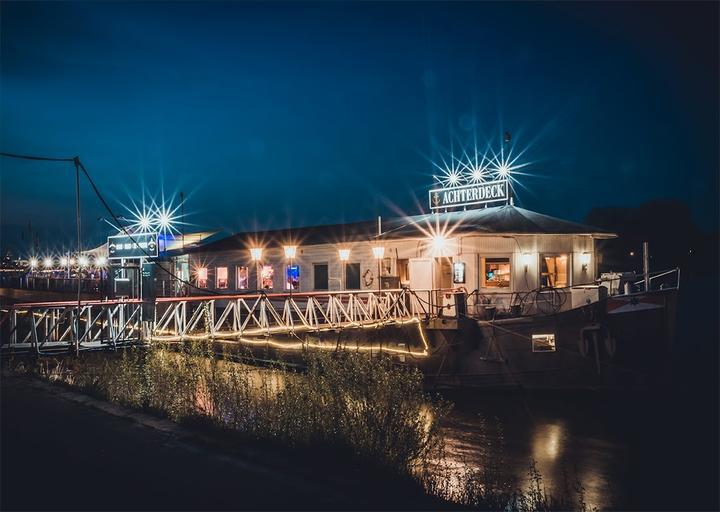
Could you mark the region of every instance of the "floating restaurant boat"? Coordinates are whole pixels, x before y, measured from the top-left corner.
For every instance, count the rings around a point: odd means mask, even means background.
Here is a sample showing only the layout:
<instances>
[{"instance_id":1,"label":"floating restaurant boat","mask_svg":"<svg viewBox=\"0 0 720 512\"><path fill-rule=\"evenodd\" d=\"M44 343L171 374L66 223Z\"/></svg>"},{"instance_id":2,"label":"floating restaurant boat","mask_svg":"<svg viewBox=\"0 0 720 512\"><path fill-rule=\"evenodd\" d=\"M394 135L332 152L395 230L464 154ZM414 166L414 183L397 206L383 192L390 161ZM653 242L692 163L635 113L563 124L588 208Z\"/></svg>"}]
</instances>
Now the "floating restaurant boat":
<instances>
[{"instance_id":1,"label":"floating restaurant boat","mask_svg":"<svg viewBox=\"0 0 720 512\"><path fill-rule=\"evenodd\" d=\"M403 363L418 365L433 386L507 386L569 388L647 384L664 365L673 331L679 271L641 275L617 273L597 277L597 242L617 237L614 233L530 211L513 205L507 178L468 185L454 185L430 191L430 213L374 221L240 233L177 253L170 258L175 271L194 286L183 289L184 301L211 299L214 319L236 324L228 337L219 332L211 337L241 343L259 359L288 359L303 346L388 353ZM267 329L242 330L239 325L251 319L258 290L277 319L267 321ZM158 339L193 339L177 335L178 327L165 331L175 310L159 311ZM367 311L403 307L384 319ZM324 315L328 322L311 323Z\"/></svg>"},{"instance_id":2,"label":"floating restaurant boat","mask_svg":"<svg viewBox=\"0 0 720 512\"><path fill-rule=\"evenodd\" d=\"M254 360L295 360L305 348L360 351L387 355L422 369L430 386L569 388L646 385L666 368L673 332L680 270L650 273L646 255L643 273L598 273L600 242L617 237L614 233L535 212L513 205L510 169L501 163L492 171L474 169L465 175L452 168L428 194L429 213L363 222L237 233L223 238L216 236L187 237L188 243L168 243L168 237L141 224L136 232L110 236L106 248L115 296L109 300L16 304L0 313L0 347L5 350L33 349L39 354L53 350L111 348L127 343L213 341ZM132 296L132 268L142 291L140 298Z\"/></svg>"}]
</instances>

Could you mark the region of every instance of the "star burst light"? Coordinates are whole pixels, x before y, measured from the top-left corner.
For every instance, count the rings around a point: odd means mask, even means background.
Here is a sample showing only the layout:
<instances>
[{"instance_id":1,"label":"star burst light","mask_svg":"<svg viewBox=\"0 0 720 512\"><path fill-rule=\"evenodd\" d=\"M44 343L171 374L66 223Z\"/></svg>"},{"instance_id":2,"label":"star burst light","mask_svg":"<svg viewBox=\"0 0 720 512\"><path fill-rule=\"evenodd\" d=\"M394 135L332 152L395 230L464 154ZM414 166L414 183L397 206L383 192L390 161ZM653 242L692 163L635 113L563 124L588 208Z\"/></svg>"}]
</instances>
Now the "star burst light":
<instances>
[{"instance_id":1,"label":"star burst light","mask_svg":"<svg viewBox=\"0 0 720 512\"><path fill-rule=\"evenodd\" d=\"M163 200L159 205L153 201L151 205L147 205L143 199L141 206L132 201L132 205L125 208L131 214L131 221L130 226L134 232L140 232L157 231L161 234L168 235L179 233L180 216L178 214L181 205L173 206L172 201L166 202Z\"/></svg>"}]
</instances>

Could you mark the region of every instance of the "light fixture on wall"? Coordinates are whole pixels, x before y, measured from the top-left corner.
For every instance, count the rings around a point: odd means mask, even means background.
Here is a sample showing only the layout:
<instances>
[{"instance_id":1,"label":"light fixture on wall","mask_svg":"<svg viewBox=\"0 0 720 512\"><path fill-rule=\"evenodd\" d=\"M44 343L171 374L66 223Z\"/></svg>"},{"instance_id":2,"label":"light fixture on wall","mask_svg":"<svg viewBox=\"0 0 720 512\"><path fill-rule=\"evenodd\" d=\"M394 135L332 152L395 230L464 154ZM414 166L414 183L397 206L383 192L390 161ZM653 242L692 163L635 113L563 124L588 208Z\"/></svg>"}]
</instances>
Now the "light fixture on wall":
<instances>
[{"instance_id":1,"label":"light fixture on wall","mask_svg":"<svg viewBox=\"0 0 720 512\"><path fill-rule=\"evenodd\" d=\"M350 254L350 249L339 249L339 257L341 261L345 262L349 260Z\"/></svg>"},{"instance_id":2,"label":"light fixture on wall","mask_svg":"<svg viewBox=\"0 0 720 512\"><path fill-rule=\"evenodd\" d=\"M527 252L522 254L522 258L521 259L522 263L524 266L525 272L527 272L529 267L532 263L532 254Z\"/></svg>"},{"instance_id":3,"label":"light fixture on wall","mask_svg":"<svg viewBox=\"0 0 720 512\"><path fill-rule=\"evenodd\" d=\"M382 259L384 256L385 248L382 246L377 246L372 248L372 251L375 259Z\"/></svg>"},{"instance_id":4,"label":"light fixture on wall","mask_svg":"<svg viewBox=\"0 0 720 512\"><path fill-rule=\"evenodd\" d=\"M433 256L443 256L445 252L448 242L446 238L442 234L438 234L432 238L431 243L431 248Z\"/></svg>"},{"instance_id":5,"label":"light fixture on wall","mask_svg":"<svg viewBox=\"0 0 720 512\"><path fill-rule=\"evenodd\" d=\"M291 259L295 258L297 250L297 246L293 245L288 245L290 246L284 246L284 250L285 256L287 259Z\"/></svg>"},{"instance_id":6,"label":"light fixture on wall","mask_svg":"<svg viewBox=\"0 0 720 512\"><path fill-rule=\"evenodd\" d=\"M261 248L255 247L250 249L250 251L251 257L253 261L260 261L262 257L263 249Z\"/></svg>"},{"instance_id":7,"label":"light fixture on wall","mask_svg":"<svg viewBox=\"0 0 720 512\"><path fill-rule=\"evenodd\" d=\"M580 255L580 264L581 262L583 272L587 272L589 265L591 261L591 253L589 252L585 252Z\"/></svg>"}]
</instances>

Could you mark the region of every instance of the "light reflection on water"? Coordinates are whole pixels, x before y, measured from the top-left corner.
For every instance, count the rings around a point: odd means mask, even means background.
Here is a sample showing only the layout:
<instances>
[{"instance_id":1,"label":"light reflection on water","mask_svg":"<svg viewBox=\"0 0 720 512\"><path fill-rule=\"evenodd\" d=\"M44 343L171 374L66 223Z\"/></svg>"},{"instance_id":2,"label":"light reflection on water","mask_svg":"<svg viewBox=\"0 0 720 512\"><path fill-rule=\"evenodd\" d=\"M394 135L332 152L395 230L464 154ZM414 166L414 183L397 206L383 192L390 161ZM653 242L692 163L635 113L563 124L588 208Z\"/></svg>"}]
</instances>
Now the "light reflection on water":
<instances>
[{"instance_id":1,"label":"light reflection on water","mask_svg":"<svg viewBox=\"0 0 720 512\"><path fill-rule=\"evenodd\" d=\"M446 454L451 466L459 471L490 469L496 479L515 482L516 488L527 489L531 483L530 467L533 460L542 478L542 484L549 495L559 497L566 495L573 500L578 500L575 487L578 482L584 487L586 504L602 510L622 501L626 489L622 489L623 464L625 460L625 449L621 442L604 432L600 422L584 409L579 410L570 403L563 405L562 400L536 400L510 395L502 395L497 397L458 401L443 427L446 438ZM459 481L459 477L453 476L452 481Z\"/></svg>"}]
</instances>

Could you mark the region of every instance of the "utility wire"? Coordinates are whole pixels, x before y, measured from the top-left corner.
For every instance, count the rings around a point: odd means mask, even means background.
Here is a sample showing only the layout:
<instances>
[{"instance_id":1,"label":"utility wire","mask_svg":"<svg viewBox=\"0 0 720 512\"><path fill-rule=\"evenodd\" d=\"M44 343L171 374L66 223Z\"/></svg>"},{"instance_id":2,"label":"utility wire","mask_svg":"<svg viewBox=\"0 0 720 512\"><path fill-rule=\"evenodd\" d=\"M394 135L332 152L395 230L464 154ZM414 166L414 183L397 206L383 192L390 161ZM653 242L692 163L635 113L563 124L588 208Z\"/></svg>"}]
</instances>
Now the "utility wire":
<instances>
[{"instance_id":1,"label":"utility wire","mask_svg":"<svg viewBox=\"0 0 720 512\"><path fill-rule=\"evenodd\" d=\"M16 154L12 153L0 152L0 156L3 156L12 158L29 160L40 161L70 162L74 162L78 157L61 158L24 155Z\"/></svg>"}]
</instances>

